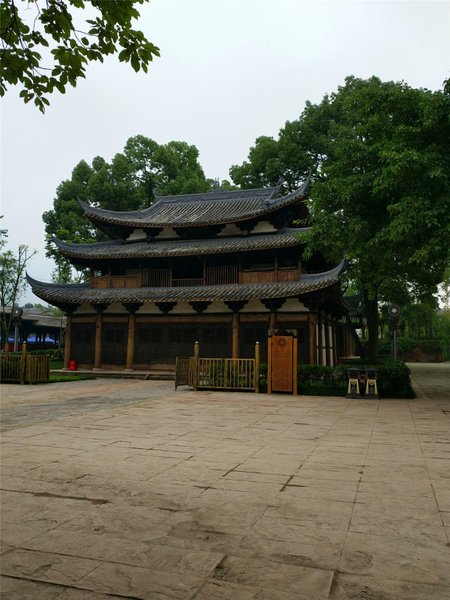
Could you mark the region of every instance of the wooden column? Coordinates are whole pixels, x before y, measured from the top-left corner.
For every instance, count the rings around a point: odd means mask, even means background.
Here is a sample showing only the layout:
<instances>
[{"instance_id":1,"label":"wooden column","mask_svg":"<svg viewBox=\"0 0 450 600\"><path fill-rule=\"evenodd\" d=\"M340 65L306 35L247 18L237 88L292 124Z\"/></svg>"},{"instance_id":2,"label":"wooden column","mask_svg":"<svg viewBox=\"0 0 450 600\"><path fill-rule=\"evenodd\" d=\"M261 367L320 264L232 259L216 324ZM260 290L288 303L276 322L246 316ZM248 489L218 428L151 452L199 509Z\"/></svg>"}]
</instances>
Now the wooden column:
<instances>
[{"instance_id":1,"label":"wooden column","mask_svg":"<svg viewBox=\"0 0 450 600\"><path fill-rule=\"evenodd\" d=\"M333 366L337 365L338 361L338 349L337 344L338 346L337 327L337 323L336 319L332 319L331 325L332 327L332 343L333 351L332 362L332 366Z\"/></svg>"},{"instance_id":2,"label":"wooden column","mask_svg":"<svg viewBox=\"0 0 450 600\"><path fill-rule=\"evenodd\" d=\"M127 346L126 363L125 370L133 370L134 363L135 347L136 316L136 312L142 305L142 303L123 303L124 308L128 311L129 315L128 320L128 329Z\"/></svg>"},{"instance_id":3,"label":"wooden column","mask_svg":"<svg viewBox=\"0 0 450 600\"><path fill-rule=\"evenodd\" d=\"M240 354L240 317L239 313L242 309L247 303L247 301L228 301L224 303L233 311L232 318L232 358L239 358Z\"/></svg>"},{"instance_id":4,"label":"wooden column","mask_svg":"<svg viewBox=\"0 0 450 600\"><path fill-rule=\"evenodd\" d=\"M72 315L67 313L66 318L65 340L64 353L64 369L68 369L69 367L70 356L71 346L72 324Z\"/></svg>"},{"instance_id":5,"label":"wooden column","mask_svg":"<svg viewBox=\"0 0 450 600\"><path fill-rule=\"evenodd\" d=\"M239 347L240 331L240 319L239 312L233 312L232 317L232 358L239 358L240 351Z\"/></svg>"},{"instance_id":6,"label":"wooden column","mask_svg":"<svg viewBox=\"0 0 450 600\"><path fill-rule=\"evenodd\" d=\"M193 381L192 382L193 388L196 392L198 390L199 376L199 343L197 340L194 344L194 349L193 366L192 364L193 372L192 377Z\"/></svg>"},{"instance_id":7,"label":"wooden column","mask_svg":"<svg viewBox=\"0 0 450 600\"><path fill-rule=\"evenodd\" d=\"M262 299L261 301L264 306L270 311L269 322L269 330L275 330L277 327L277 318L276 314L278 310L279 310L286 300L286 298L276 298L274 299Z\"/></svg>"},{"instance_id":8,"label":"wooden column","mask_svg":"<svg viewBox=\"0 0 450 600\"><path fill-rule=\"evenodd\" d=\"M277 324L276 311L271 311L269 317L269 328L270 330L274 330L277 328Z\"/></svg>"},{"instance_id":9,"label":"wooden column","mask_svg":"<svg viewBox=\"0 0 450 600\"><path fill-rule=\"evenodd\" d=\"M308 317L309 331L309 355L310 361L309 359L310 364L317 364L317 352L316 329L316 321L313 315L309 313Z\"/></svg>"},{"instance_id":10,"label":"wooden column","mask_svg":"<svg viewBox=\"0 0 450 600\"><path fill-rule=\"evenodd\" d=\"M107 306L107 304L96 304L92 305L97 314L96 317L95 342L94 359L94 369L101 369L102 357L102 340L103 318L103 313Z\"/></svg>"},{"instance_id":11,"label":"wooden column","mask_svg":"<svg viewBox=\"0 0 450 600\"><path fill-rule=\"evenodd\" d=\"M71 357L70 355L71 351L72 331L72 315L74 311L78 308L79 304L59 304L58 307L65 313L66 317L65 337L64 350L64 364L63 368L68 370Z\"/></svg>"},{"instance_id":12,"label":"wooden column","mask_svg":"<svg viewBox=\"0 0 450 600\"><path fill-rule=\"evenodd\" d=\"M317 364L322 365L323 363L323 351L322 344L323 346L322 337L322 317L320 312L318 312L317 319Z\"/></svg>"},{"instance_id":13,"label":"wooden column","mask_svg":"<svg viewBox=\"0 0 450 600\"><path fill-rule=\"evenodd\" d=\"M135 331L136 317L135 313L130 313L128 319L128 328L127 347L126 366L126 370L133 370L135 349Z\"/></svg>"},{"instance_id":14,"label":"wooden column","mask_svg":"<svg viewBox=\"0 0 450 600\"><path fill-rule=\"evenodd\" d=\"M326 362L326 366L330 366L331 362L330 357L330 350L331 348L329 330L329 321L328 317L325 317L324 323L325 333L325 340Z\"/></svg>"},{"instance_id":15,"label":"wooden column","mask_svg":"<svg viewBox=\"0 0 450 600\"><path fill-rule=\"evenodd\" d=\"M255 393L259 393L259 385L260 373L259 375L260 367L260 346L259 342L256 342L255 347L255 376L254 374L255 380Z\"/></svg>"}]
</instances>

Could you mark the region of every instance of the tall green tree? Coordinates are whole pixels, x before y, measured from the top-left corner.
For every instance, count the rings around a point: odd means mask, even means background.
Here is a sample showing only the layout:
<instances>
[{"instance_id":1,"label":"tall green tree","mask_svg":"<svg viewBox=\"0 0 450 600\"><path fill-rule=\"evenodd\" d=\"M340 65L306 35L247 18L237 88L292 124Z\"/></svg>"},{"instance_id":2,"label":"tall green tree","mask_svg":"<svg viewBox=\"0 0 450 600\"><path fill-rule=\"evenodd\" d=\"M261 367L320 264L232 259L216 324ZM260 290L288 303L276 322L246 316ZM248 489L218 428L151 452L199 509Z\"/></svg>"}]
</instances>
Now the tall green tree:
<instances>
[{"instance_id":1,"label":"tall green tree","mask_svg":"<svg viewBox=\"0 0 450 600\"><path fill-rule=\"evenodd\" d=\"M7 230L2 229L0 233L0 337L5 348L7 348L8 336L13 324L13 310L17 305L26 285L25 277L26 267L31 258L36 254L36 251L30 251L27 245L20 245L16 251L6 249L7 237Z\"/></svg>"},{"instance_id":2,"label":"tall green tree","mask_svg":"<svg viewBox=\"0 0 450 600\"><path fill-rule=\"evenodd\" d=\"M145 208L153 203L156 196L207 191L211 185L205 177L203 170L198 160L198 151L196 147L181 141L172 141L161 145L147 137L139 135L128 139L123 152L115 155L109 164L103 157L95 157L90 166L84 159L74 168L71 179L64 181L58 186L52 209L42 214L47 237L46 248L46 255L54 259L56 266L53 276L56 281L66 282L78 277L73 271L69 262L58 253L51 239L53 235L61 240L79 243L106 240L102 232L94 228L84 215L78 203L78 198L92 205L111 210L127 211Z\"/></svg>"},{"instance_id":3,"label":"tall green tree","mask_svg":"<svg viewBox=\"0 0 450 600\"><path fill-rule=\"evenodd\" d=\"M49 104L48 95L57 90L61 93L65 93L67 85L75 86L80 78L85 78L87 64L94 61L103 62L105 56L118 53L119 61L130 63L134 70L147 72L149 63L159 54L159 49L147 39L142 32L133 28L134 21L140 17L136 7L149 0L40 0L0 0L0 97L5 94L9 86L18 85L21 89L20 95L26 103L32 100L42 113Z\"/></svg>"},{"instance_id":4,"label":"tall green tree","mask_svg":"<svg viewBox=\"0 0 450 600\"><path fill-rule=\"evenodd\" d=\"M270 158L260 173L260 184L274 183L276 177L284 177L290 190L295 187L309 166L315 174L310 196L311 233L307 240L310 251L319 251L335 262L346 255L350 262L351 276L363 294L368 322L370 359L375 359L378 333L378 310L380 301L396 301L406 294L420 300L435 291L449 263L450 215L450 122L450 96L446 85L443 91L434 92L410 87L404 83L384 82L374 76L366 81L349 76L342 87L316 105L309 102L298 120L287 123L270 149ZM242 175L252 170L251 150L249 160L240 168L232 167L230 173L236 183L247 185ZM271 170L274 164L278 165L275 175ZM254 151L261 143L257 140Z\"/></svg>"}]
</instances>

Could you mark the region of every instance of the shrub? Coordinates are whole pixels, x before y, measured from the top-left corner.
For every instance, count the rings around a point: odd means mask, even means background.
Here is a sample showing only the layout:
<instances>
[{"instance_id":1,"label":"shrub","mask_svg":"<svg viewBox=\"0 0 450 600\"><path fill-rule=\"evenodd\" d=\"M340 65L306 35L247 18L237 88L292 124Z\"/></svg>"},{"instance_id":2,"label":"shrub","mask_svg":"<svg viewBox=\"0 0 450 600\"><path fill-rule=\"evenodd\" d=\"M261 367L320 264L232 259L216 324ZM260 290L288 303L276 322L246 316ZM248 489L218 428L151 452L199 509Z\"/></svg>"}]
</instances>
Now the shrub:
<instances>
[{"instance_id":1,"label":"shrub","mask_svg":"<svg viewBox=\"0 0 450 600\"><path fill-rule=\"evenodd\" d=\"M440 354L443 350L443 345L441 340L433 339L428 340L418 340L414 345L420 350L425 353L436 354Z\"/></svg>"},{"instance_id":2,"label":"shrub","mask_svg":"<svg viewBox=\"0 0 450 600\"><path fill-rule=\"evenodd\" d=\"M441 339L422 339L416 340L411 338L398 336L397 339L397 348L398 354L406 354L410 352L415 348L417 348L424 353L435 354L443 353L443 345ZM382 358L391 354L391 338L380 339L378 343L378 352L380 357Z\"/></svg>"},{"instance_id":3,"label":"shrub","mask_svg":"<svg viewBox=\"0 0 450 600\"><path fill-rule=\"evenodd\" d=\"M359 360L352 364L340 364L335 367L320 365L298 365L298 385L299 393L305 395L332 396L343 396L347 393L348 369L354 366L359 369L363 369L368 366L366 362L363 366ZM409 368L400 360L387 359L374 366L378 372L378 389L380 397L389 398L413 398L415 395L411 385ZM267 392L267 364L263 363L260 366L260 392Z\"/></svg>"},{"instance_id":4,"label":"shrub","mask_svg":"<svg viewBox=\"0 0 450 600\"><path fill-rule=\"evenodd\" d=\"M330 366L320 365L299 365L298 370L298 386L301 394L310 395L328 395L341 396L345 394L347 383L346 368L340 367L334 368Z\"/></svg>"},{"instance_id":5,"label":"shrub","mask_svg":"<svg viewBox=\"0 0 450 600\"><path fill-rule=\"evenodd\" d=\"M410 375L410 371L404 362L399 360L389 359L378 365L378 383L379 393L381 397L400 398L414 398L415 395L411 385Z\"/></svg>"},{"instance_id":6,"label":"shrub","mask_svg":"<svg viewBox=\"0 0 450 600\"><path fill-rule=\"evenodd\" d=\"M336 369L330 366L318 365L298 365L298 388L300 394L308 395L331 396L341 396L345 394L347 382L346 369L344 371ZM260 392L263 393L267 391L267 363L260 363Z\"/></svg>"},{"instance_id":7,"label":"shrub","mask_svg":"<svg viewBox=\"0 0 450 600\"><path fill-rule=\"evenodd\" d=\"M397 336L397 352L400 354L409 352L416 344L413 339L407 337L403 337ZM378 354L382 357L390 356L392 349L392 342L391 338L385 338L378 341Z\"/></svg>"}]
</instances>

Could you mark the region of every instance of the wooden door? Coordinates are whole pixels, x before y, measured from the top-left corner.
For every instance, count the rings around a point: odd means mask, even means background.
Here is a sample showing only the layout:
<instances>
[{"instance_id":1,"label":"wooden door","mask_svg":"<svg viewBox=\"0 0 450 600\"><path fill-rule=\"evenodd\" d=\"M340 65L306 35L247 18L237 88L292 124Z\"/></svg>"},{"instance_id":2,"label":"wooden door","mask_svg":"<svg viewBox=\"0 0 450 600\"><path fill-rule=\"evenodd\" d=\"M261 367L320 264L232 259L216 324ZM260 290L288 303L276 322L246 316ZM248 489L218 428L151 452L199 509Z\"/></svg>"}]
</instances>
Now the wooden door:
<instances>
[{"instance_id":1,"label":"wooden door","mask_svg":"<svg viewBox=\"0 0 450 600\"><path fill-rule=\"evenodd\" d=\"M297 337L289 332L279 331L279 333L269 337L268 344L268 393L275 392L285 392L297 395Z\"/></svg>"}]
</instances>

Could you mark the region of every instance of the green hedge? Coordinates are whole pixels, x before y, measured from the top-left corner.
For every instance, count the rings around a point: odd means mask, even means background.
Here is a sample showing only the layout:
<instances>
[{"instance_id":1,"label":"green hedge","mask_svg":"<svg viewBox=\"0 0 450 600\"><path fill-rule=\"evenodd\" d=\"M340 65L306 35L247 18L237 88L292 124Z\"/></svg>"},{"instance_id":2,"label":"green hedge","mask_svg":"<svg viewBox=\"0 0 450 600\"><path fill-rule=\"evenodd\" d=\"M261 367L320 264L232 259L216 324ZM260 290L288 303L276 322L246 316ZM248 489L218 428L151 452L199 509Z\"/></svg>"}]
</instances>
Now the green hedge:
<instances>
[{"instance_id":1,"label":"green hedge","mask_svg":"<svg viewBox=\"0 0 450 600\"><path fill-rule=\"evenodd\" d=\"M443 344L441 339L411 339L413 338L399 336L397 339L397 350L399 354L407 353L411 351L415 348L417 348L423 352L434 354L443 352ZM391 344L392 342L390 338L385 338L378 341L378 352L380 356L386 356L391 354Z\"/></svg>"},{"instance_id":2,"label":"green hedge","mask_svg":"<svg viewBox=\"0 0 450 600\"><path fill-rule=\"evenodd\" d=\"M410 370L403 361L388 359L378 366L378 381L379 393L381 397L396 398L414 398L415 395L411 385L410 374Z\"/></svg>"},{"instance_id":3,"label":"green hedge","mask_svg":"<svg viewBox=\"0 0 450 600\"><path fill-rule=\"evenodd\" d=\"M346 396L348 378L347 369L354 365L342 364L335 367L319 365L298 365L298 389L300 395L337 396ZM411 386L410 371L403 361L388 359L374 366L378 372L378 387L380 398L414 398L414 392ZM260 392L267 392L267 364L263 363L260 366ZM354 366L359 369L363 368L359 360Z\"/></svg>"}]
</instances>

